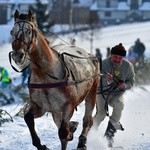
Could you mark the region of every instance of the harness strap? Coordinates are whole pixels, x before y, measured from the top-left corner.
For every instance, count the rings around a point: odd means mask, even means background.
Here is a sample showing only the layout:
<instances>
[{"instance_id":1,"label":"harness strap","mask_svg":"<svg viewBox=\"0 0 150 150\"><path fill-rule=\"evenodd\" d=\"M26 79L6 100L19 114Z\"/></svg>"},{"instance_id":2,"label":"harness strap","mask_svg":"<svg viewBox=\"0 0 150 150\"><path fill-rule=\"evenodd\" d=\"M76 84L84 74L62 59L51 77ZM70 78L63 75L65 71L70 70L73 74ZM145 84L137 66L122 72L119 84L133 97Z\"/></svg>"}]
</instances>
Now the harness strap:
<instances>
[{"instance_id":1,"label":"harness strap","mask_svg":"<svg viewBox=\"0 0 150 150\"><path fill-rule=\"evenodd\" d=\"M122 82L122 80L119 80L119 78L115 76L113 76L113 79L115 84L110 84L109 87L110 88L108 88L104 90L103 91L102 80L103 76L102 76L100 81L101 85L100 84L100 89L101 91L97 94L101 94L105 101L105 107L106 115L109 116L109 110L108 103L108 99L111 93L116 89L119 82ZM106 95L103 93L107 92L108 90L108 92ZM107 74L107 72L103 71L104 72ZM119 90L122 91L124 90Z\"/></svg>"},{"instance_id":2,"label":"harness strap","mask_svg":"<svg viewBox=\"0 0 150 150\"><path fill-rule=\"evenodd\" d=\"M13 51L9 52L9 61L11 65L11 66L14 70L15 71L19 73L21 73L25 71L29 66L29 65L24 68L21 70L20 71L13 66L12 63L11 58L12 52Z\"/></svg>"},{"instance_id":3,"label":"harness strap","mask_svg":"<svg viewBox=\"0 0 150 150\"><path fill-rule=\"evenodd\" d=\"M69 81L71 82L65 81L63 82L49 83L38 84L34 83L28 83L28 88L33 89L41 89L56 88L62 88L66 86L73 86L77 84L75 81Z\"/></svg>"},{"instance_id":4,"label":"harness strap","mask_svg":"<svg viewBox=\"0 0 150 150\"><path fill-rule=\"evenodd\" d=\"M75 55L65 52L61 53L61 55L67 55L75 58L84 59L93 59L91 58L96 59L98 58L94 56L85 57L82 57Z\"/></svg>"},{"instance_id":5,"label":"harness strap","mask_svg":"<svg viewBox=\"0 0 150 150\"><path fill-rule=\"evenodd\" d=\"M97 76L99 76L99 74L95 74L97 75L92 76L89 78L81 80L71 81L56 82L54 83L40 83L42 84L38 83L40 84L33 83L29 83L30 79L30 75L29 77L28 84L28 88L41 89L56 88L62 88L66 86L73 86L81 83Z\"/></svg>"},{"instance_id":6,"label":"harness strap","mask_svg":"<svg viewBox=\"0 0 150 150\"><path fill-rule=\"evenodd\" d=\"M104 99L105 99L105 107L106 115L109 116L109 112L108 101L108 97L106 98L103 91L102 80L103 76L101 76L100 84L101 94ZM102 72L102 60L103 59L99 58L100 66L100 72Z\"/></svg>"}]
</instances>

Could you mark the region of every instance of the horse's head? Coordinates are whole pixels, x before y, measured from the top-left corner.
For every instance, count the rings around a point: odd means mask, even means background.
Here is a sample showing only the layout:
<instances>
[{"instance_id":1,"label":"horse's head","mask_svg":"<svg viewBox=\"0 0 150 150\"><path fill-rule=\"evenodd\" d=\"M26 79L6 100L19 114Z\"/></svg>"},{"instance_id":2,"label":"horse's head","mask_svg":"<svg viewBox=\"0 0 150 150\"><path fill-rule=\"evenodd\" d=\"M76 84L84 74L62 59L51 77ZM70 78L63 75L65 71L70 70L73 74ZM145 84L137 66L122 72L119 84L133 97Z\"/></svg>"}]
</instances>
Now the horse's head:
<instances>
[{"instance_id":1,"label":"horse's head","mask_svg":"<svg viewBox=\"0 0 150 150\"><path fill-rule=\"evenodd\" d=\"M32 49L33 44L33 40L34 42L36 37L36 32L35 28L37 27L35 16L30 10L29 10L28 14L20 14L18 10L16 10L14 14L14 20L15 22L13 27L10 33L11 33L12 37L12 50L13 48L12 57L13 59L17 65L21 66L28 62L29 62L28 59L29 56L27 55L29 54L31 49Z\"/></svg>"}]
</instances>

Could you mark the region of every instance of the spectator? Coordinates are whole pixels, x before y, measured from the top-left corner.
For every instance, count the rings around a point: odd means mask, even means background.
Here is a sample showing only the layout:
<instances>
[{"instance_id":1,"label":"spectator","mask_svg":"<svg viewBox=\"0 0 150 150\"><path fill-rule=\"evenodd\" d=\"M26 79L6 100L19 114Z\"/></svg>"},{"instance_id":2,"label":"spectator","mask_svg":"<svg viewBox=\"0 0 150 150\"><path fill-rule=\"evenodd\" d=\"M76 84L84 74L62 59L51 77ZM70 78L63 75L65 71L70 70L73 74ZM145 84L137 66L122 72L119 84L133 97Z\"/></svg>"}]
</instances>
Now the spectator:
<instances>
[{"instance_id":1,"label":"spectator","mask_svg":"<svg viewBox=\"0 0 150 150\"><path fill-rule=\"evenodd\" d=\"M145 46L140 40L139 38L135 41L134 48L133 49L136 54L137 54L138 58L139 59L137 60L142 59L144 58Z\"/></svg>"},{"instance_id":2,"label":"spectator","mask_svg":"<svg viewBox=\"0 0 150 150\"><path fill-rule=\"evenodd\" d=\"M8 72L4 67L0 67L0 86L1 88L0 89L1 95L7 102L8 103L14 102L15 101L12 90L10 89L12 89L11 84L12 86L11 81L11 79Z\"/></svg>"},{"instance_id":3,"label":"spectator","mask_svg":"<svg viewBox=\"0 0 150 150\"><path fill-rule=\"evenodd\" d=\"M137 57L138 57L136 53L135 53L133 48L135 47L133 46L132 45L128 51L128 55L127 53L126 59L130 61L133 65L135 68L136 60L137 62Z\"/></svg>"},{"instance_id":4,"label":"spectator","mask_svg":"<svg viewBox=\"0 0 150 150\"><path fill-rule=\"evenodd\" d=\"M22 85L25 85L28 78L30 74L31 69L30 71L30 67L27 68L27 69L22 72Z\"/></svg>"},{"instance_id":5,"label":"spectator","mask_svg":"<svg viewBox=\"0 0 150 150\"><path fill-rule=\"evenodd\" d=\"M110 51L110 47L105 48L107 49L106 57L109 57L111 53Z\"/></svg>"},{"instance_id":6,"label":"spectator","mask_svg":"<svg viewBox=\"0 0 150 150\"><path fill-rule=\"evenodd\" d=\"M97 48L95 49L96 53L95 56L100 59L102 59L102 54L99 48Z\"/></svg>"}]
</instances>

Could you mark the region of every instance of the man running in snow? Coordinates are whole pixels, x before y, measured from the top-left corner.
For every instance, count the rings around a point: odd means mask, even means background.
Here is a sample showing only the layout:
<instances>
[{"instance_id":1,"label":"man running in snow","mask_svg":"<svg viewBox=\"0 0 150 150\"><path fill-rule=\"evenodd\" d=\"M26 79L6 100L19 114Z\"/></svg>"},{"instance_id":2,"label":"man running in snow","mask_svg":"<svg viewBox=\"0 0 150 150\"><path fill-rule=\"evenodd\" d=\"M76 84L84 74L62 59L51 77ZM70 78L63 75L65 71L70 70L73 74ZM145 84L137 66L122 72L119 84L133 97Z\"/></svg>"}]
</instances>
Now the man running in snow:
<instances>
[{"instance_id":1,"label":"man running in snow","mask_svg":"<svg viewBox=\"0 0 150 150\"><path fill-rule=\"evenodd\" d=\"M107 115L110 118L108 124L106 131L104 136L105 136L108 141L108 146L111 147L113 142L113 137L117 130L123 130L123 128L119 121L120 121L122 113L124 106L124 95L125 91L130 89L133 86L134 82L134 77L135 77L133 65L127 60L123 58L126 56L126 50L122 45L120 42L120 44L113 47L112 47L111 51L111 55L102 61L102 66L101 70L102 74L104 74L101 79L100 88L99 95L98 93L97 100L97 112L95 116L94 117L94 122L93 127L98 128L100 124L104 119ZM112 114L109 116L109 113L108 106L111 106L113 109Z\"/></svg>"}]
</instances>

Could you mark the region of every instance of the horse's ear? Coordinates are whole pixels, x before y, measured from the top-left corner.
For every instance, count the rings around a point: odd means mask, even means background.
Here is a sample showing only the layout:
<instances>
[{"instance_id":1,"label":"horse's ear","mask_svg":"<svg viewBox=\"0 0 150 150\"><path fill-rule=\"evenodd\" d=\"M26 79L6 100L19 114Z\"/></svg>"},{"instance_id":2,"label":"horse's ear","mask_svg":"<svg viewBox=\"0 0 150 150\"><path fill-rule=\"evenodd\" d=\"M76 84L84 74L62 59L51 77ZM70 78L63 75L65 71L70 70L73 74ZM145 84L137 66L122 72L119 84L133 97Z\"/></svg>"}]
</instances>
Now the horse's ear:
<instances>
[{"instance_id":1,"label":"horse's ear","mask_svg":"<svg viewBox=\"0 0 150 150\"><path fill-rule=\"evenodd\" d=\"M29 10L28 15L29 22L30 20L32 22L38 27L36 19L36 14L32 12L30 11L32 10Z\"/></svg>"},{"instance_id":2,"label":"horse's ear","mask_svg":"<svg viewBox=\"0 0 150 150\"><path fill-rule=\"evenodd\" d=\"M36 14L34 12L32 15L32 21L36 23Z\"/></svg>"},{"instance_id":3,"label":"horse's ear","mask_svg":"<svg viewBox=\"0 0 150 150\"><path fill-rule=\"evenodd\" d=\"M16 10L14 14L14 17L15 23L19 17L20 14L18 10Z\"/></svg>"},{"instance_id":4,"label":"horse's ear","mask_svg":"<svg viewBox=\"0 0 150 150\"><path fill-rule=\"evenodd\" d=\"M35 20L35 14L30 10L28 11L28 15L29 21L30 21L34 22Z\"/></svg>"},{"instance_id":5,"label":"horse's ear","mask_svg":"<svg viewBox=\"0 0 150 150\"><path fill-rule=\"evenodd\" d=\"M32 21L32 11L30 10L29 9L28 14L29 21Z\"/></svg>"}]
</instances>

